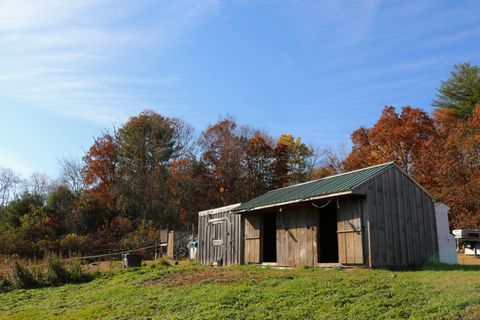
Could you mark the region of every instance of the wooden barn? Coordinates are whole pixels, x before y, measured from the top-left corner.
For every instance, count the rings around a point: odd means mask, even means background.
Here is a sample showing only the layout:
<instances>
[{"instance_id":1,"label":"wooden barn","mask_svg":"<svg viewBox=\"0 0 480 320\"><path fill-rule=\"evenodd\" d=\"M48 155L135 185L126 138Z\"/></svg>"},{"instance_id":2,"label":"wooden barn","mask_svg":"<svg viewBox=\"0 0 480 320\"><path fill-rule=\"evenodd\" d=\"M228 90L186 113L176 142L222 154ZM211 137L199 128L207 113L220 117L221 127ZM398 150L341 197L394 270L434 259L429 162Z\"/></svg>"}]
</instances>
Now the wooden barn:
<instances>
[{"instance_id":1,"label":"wooden barn","mask_svg":"<svg viewBox=\"0 0 480 320\"><path fill-rule=\"evenodd\" d=\"M226 264L265 264L284 267L304 265L317 266L334 264L394 268L400 268L420 266L429 260L438 260L438 246L434 202L431 196L417 183L394 163L391 162L270 191L241 205L228 208L223 214L229 217L232 226L224 225L226 238L219 239L221 231L212 234L209 226L199 247L199 251L217 250L213 256L211 253L199 258L200 262L209 264L215 262ZM219 223L214 213L208 224ZM205 221L199 221L199 234L205 227ZM223 249L215 249L223 245Z\"/></svg>"}]
</instances>

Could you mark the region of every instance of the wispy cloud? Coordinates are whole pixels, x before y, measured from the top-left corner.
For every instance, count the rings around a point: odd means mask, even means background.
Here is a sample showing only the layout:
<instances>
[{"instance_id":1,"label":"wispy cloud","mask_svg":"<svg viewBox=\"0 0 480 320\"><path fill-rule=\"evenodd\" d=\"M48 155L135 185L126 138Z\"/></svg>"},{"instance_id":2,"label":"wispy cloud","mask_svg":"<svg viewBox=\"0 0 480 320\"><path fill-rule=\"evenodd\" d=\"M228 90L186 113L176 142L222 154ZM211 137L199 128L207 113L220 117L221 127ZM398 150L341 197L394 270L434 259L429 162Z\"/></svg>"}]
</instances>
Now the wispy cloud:
<instances>
[{"instance_id":1,"label":"wispy cloud","mask_svg":"<svg viewBox=\"0 0 480 320\"><path fill-rule=\"evenodd\" d=\"M187 30L215 13L218 7L217 1L174 0L161 2L144 0L137 1L89 0L78 1L42 0L32 2L27 0L2 0L0 4L0 78L0 95L32 106L44 108L68 116L106 124L124 120L132 109L151 104L160 104L163 100L162 88L173 84L179 77L168 73L155 76L146 76L136 72L130 64L131 57L143 50L153 52L160 57L162 52L171 48L182 38Z\"/></svg>"}]
</instances>

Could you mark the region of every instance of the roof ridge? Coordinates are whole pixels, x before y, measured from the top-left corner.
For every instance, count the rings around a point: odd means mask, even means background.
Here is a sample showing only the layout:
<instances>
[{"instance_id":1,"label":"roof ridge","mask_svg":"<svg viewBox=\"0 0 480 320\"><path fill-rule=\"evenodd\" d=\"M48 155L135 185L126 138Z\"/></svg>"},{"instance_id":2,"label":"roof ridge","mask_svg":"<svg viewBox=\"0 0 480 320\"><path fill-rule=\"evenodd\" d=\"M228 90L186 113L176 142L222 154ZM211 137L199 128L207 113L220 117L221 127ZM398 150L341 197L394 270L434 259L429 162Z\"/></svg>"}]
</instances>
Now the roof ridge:
<instances>
[{"instance_id":1,"label":"roof ridge","mask_svg":"<svg viewBox=\"0 0 480 320\"><path fill-rule=\"evenodd\" d=\"M389 161L391 162L387 162L371 166L353 170L346 172L341 173L320 178L292 185L280 188L272 189L274 190L270 190L267 192L271 192L277 190L285 189L298 186L307 184L315 182L322 180L325 180L348 174L357 172L382 166L386 166L391 164L395 164L395 161Z\"/></svg>"}]
</instances>

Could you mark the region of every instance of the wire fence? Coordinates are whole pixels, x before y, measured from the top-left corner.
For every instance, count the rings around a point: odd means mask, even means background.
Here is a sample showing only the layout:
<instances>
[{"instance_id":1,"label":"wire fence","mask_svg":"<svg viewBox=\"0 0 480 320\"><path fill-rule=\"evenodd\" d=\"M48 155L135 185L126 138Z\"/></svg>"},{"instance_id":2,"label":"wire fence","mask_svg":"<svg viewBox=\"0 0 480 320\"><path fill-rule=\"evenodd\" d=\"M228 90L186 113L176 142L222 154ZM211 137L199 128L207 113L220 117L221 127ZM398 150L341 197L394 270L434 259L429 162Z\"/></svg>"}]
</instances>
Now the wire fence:
<instances>
[{"instance_id":1,"label":"wire fence","mask_svg":"<svg viewBox=\"0 0 480 320\"><path fill-rule=\"evenodd\" d=\"M161 246L156 244L140 248L133 249L113 252L109 253L93 255L82 256L66 258L64 259L59 259L63 262L78 260L82 260L99 259L107 257L120 256L125 254L153 249L157 250ZM25 267L29 269L44 267L48 265L48 263L44 263L40 264L34 264ZM6 273L11 271L13 267L9 267L11 268L0 269L0 273Z\"/></svg>"}]
</instances>

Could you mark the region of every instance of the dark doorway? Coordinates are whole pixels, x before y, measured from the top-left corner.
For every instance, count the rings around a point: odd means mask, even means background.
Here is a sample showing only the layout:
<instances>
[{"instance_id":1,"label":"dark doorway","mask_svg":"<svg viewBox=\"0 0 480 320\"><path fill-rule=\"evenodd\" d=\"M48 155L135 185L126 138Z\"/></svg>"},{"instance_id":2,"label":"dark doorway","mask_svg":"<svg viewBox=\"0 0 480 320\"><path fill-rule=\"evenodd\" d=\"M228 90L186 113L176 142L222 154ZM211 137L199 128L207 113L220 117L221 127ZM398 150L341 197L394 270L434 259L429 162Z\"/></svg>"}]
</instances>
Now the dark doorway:
<instances>
[{"instance_id":1,"label":"dark doorway","mask_svg":"<svg viewBox=\"0 0 480 320\"><path fill-rule=\"evenodd\" d=\"M276 235L276 213L268 213L264 214L263 229L263 239L262 246L263 258L263 262L277 262Z\"/></svg>"},{"instance_id":2,"label":"dark doorway","mask_svg":"<svg viewBox=\"0 0 480 320\"><path fill-rule=\"evenodd\" d=\"M336 205L336 201L332 201L326 207L319 209L319 222L317 232L317 250L318 262L323 263L338 263L338 245L337 228Z\"/></svg>"}]
</instances>

